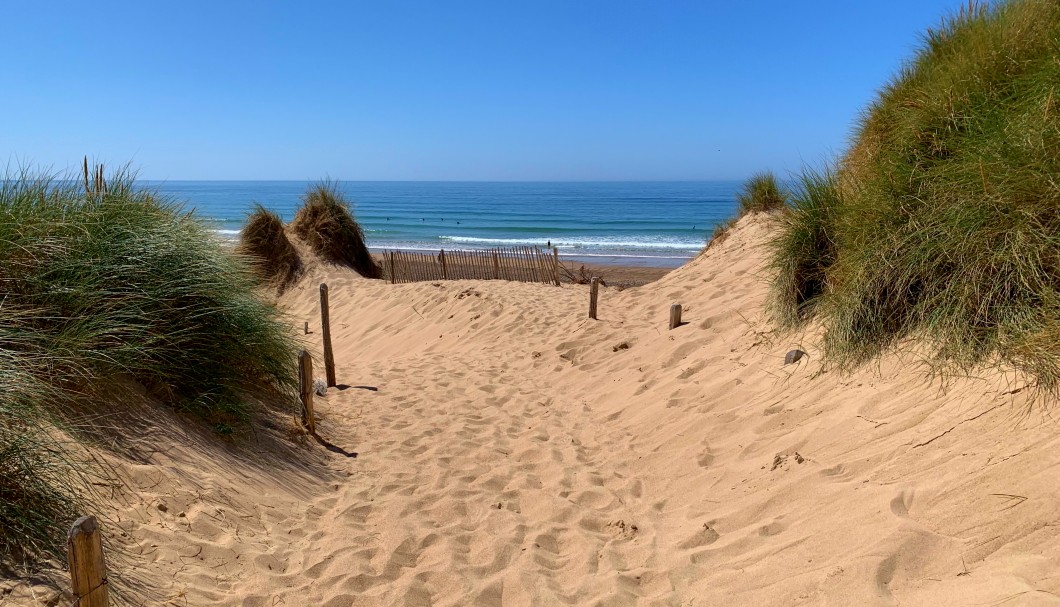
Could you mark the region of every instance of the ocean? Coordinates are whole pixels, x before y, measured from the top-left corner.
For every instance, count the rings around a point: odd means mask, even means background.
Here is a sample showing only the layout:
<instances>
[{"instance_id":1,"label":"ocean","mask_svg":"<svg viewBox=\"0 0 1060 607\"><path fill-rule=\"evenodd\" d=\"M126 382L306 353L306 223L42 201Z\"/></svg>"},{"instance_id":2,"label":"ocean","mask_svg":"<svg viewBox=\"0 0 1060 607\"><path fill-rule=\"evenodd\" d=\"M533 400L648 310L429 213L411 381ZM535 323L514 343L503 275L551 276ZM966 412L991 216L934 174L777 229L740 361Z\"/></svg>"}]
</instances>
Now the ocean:
<instances>
[{"instance_id":1,"label":"ocean","mask_svg":"<svg viewBox=\"0 0 1060 607\"><path fill-rule=\"evenodd\" d=\"M666 267L677 267L699 252L716 224L731 216L736 209L735 194L740 182L716 181L708 182L337 182L339 189L347 196L371 250L396 249L406 250L473 249L514 246L556 246L565 259L587 262ZM259 203L289 221L300 204L299 198L312 183L299 181L168 181L146 183L195 210L220 236L235 240L253 203Z\"/></svg>"}]
</instances>

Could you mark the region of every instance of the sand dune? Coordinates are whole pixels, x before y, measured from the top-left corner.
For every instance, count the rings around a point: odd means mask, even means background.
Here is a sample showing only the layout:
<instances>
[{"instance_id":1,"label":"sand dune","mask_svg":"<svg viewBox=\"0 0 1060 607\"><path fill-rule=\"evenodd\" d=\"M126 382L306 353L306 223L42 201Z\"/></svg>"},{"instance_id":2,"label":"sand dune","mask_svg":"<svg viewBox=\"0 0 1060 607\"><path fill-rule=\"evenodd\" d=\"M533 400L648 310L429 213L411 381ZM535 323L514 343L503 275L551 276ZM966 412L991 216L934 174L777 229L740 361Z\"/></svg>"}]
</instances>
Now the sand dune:
<instances>
[{"instance_id":1,"label":"sand dune","mask_svg":"<svg viewBox=\"0 0 1060 607\"><path fill-rule=\"evenodd\" d=\"M456 282L389 285L319 266L283 297L298 331L307 320L319 365L317 283L329 282L339 383L349 385L317 400L320 435L360 454L355 460L280 438L261 438L254 453L205 448L203 439L166 440L139 461L114 458L130 487L115 492L116 525L128 534L122 566L129 581L153 589L151 602L180 605L682 605L1060 605L1060 434L1052 406L1032 405L1011 378L995 372L946 384L932 383L910 362L887 357L877 367L846 376L826 369L813 347L815 336L777 336L763 316L765 223L745 219L724 243L655 283L630 290L602 289L599 322L586 319L587 289L498 282ZM11 604L30 604L41 588L22 583L6 595ZM682 302L686 325L667 331L668 307ZM797 346L809 357L785 367L784 354ZM144 433L145 446L180 429Z\"/></svg>"}]
</instances>

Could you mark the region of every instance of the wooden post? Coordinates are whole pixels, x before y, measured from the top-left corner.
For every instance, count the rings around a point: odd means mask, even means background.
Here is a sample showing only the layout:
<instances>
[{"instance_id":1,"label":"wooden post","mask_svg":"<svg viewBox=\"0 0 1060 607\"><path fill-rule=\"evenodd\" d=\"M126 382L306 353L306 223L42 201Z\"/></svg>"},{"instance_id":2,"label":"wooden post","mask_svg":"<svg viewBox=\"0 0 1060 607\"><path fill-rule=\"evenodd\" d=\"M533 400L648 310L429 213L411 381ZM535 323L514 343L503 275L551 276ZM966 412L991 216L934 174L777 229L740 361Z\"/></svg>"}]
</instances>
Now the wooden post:
<instances>
[{"instance_id":1,"label":"wooden post","mask_svg":"<svg viewBox=\"0 0 1060 607\"><path fill-rule=\"evenodd\" d=\"M323 343L324 360L327 383L328 387L333 387L337 385L330 329L328 287L326 283L320 283L320 303Z\"/></svg>"},{"instance_id":2,"label":"wooden post","mask_svg":"<svg viewBox=\"0 0 1060 607\"><path fill-rule=\"evenodd\" d=\"M309 332L308 321L305 321L304 326L304 334L306 334L306 336Z\"/></svg>"},{"instance_id":3,"label":"wooden post","mask_svg":"<svg viewBox=\"0 0 1060 607\"><path fill-rule=\"evenodd\" d=\"M448 280L449 277L447 265L444 249L441 249L439 255L442 271L443 279Z\"/></svg>"},{"instance_id":4,"label":"wooden post","mask_svg":"<svg viewBox=\"0 0 1060 607\"><path fill-rule=\"evenodd\" d=\"M109 607L109 593L106 566L103 553L101 536L96 518L92 516L81 516L73 525L69 532L67 540L67 553L72 585L72 591L75 598L74 604L80 607Z\"/></svg>"},{"instance_id":5,"label":"wooden post","mask_svg":"<svg viewBox=\"0 0 1060 607\"><path fill-rule=\"evenodd\" d=\"M597 319L597 304L599 284L599 277L592 277L590 283L590 292L589 315L589 319Z\"/></svg>"},{"instance_id":6,"label":"wooden post","mask_svg":"<svg viewBox=\"0 0 1060 607\"><path fill-rule=\"evenodd\" d=\"M313 410L313 367L311 355L304 348L299 355L299 387L300 397L303 409L302 414L303 418L302 423L311 434L315 434L315 422Z\"/></svg>"},{"instance_id":7,"label":"wooden post","mask_svg":"<svg viewBox=\"0 0 1060 607\"><path fill-rule=\"evenodd\" d=\"M681 325L682 308L681 304L672 304L670 308L669 327L671 330Z\"/></svg>"},{"instance_id":8,"label":"wooden post","mask_svg":"<svg viewBox=\"0 0 1060 607\"><path fill-rule=\"evenodd\" d=\"M498 253L495 249L492 253L492 257L494 272L493 279L500 279L500 274Z\"/></svg>"},{"instance_id":9,"label":"wooden post","mask_svg":"<svg viewBox=\"0 0 1060 607\"><path fill-rule=\"evenodd\" d=\"M558 248L553 246L553 266L552 268L553 278L555 286L560 286L559 271L559 267Z\"/></svg>"}]
</instances>

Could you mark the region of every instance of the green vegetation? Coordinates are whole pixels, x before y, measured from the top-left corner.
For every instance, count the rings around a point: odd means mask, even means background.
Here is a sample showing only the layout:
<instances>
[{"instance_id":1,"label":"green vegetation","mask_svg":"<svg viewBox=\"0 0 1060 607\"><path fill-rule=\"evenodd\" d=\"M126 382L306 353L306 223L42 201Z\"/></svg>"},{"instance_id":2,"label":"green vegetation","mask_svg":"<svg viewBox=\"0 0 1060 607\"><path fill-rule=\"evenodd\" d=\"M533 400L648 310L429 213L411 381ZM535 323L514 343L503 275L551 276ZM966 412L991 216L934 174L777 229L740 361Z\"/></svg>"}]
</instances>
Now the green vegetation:
<instances>
[{"instance_id":1,"label":"green vegetation","mask_svg":"<svg viewBox=\"0 0 1060 607\"><path fill-rule=\"evenodd\" d=\"M245 394L275 391L293 395L295 347L276 310L253 295L254 276L240 257L227 251L194 217L149 190L138 188L129 174L121 171L105 182L101 172L91 182L86 168L84 181L52 178L25 171L0 181L0 561L14 565L47 555L62 558L61 542L83 496L72 453L57 436L89 437L102 431L99 417L78 417L83 405L92 401L95 411L117 407L123 394L143 393L202 419L223 433L246 423L251 413Z\"/></svg>"},{"instance_id":2,"label":"green vegetation","mask_svg":"<svg viewBox=\"0 0 1060 607\"><path fill-rule=\"evenodd\" d=\"M311 188L303 197L303 205L296 214L291 226L295 233L307 242L317 255L328 261L348 266L366 278L381 278L382 272L367 249L362 230L350 211L350 206L334 184L322 183Z\"/></svg>"},{"instance_id":3,"label":"green vegetation","mask_svg":"<svg viewBox=\"0 0 1060 607\"><path fill-rule=\"evenodd\" d=\"M286 235L283 223L279 216L258 204L248 217L240 236L239 251L252 259L259 274L264 280L275 286L281 293L298 278L302 271L303 265L297 251Z\"/></svg>"},{"instance_id":4,"label":"green vegetation","mask_svg":"<svg viewBox=\"0 0 1060 607\"><path fill-rule=\"evenodd\" d=\"M764 171L755 174L745 181L737 195L738 208L737 215L715 226L704 250L722 242L727 238L730 230L740 218L750 214L768 212L772 213L783 209L788 201L789 195L778 183L772 172Z\"/></svg>"},{"instance_id":5,"label":"green vegetation","mask_svg":"<svg viewBox=\"0 0 1060 607\"><path fill-rule=\"evenodd\" d=\"M1019 0L988 7L974 3L926 34L920 51L879 94L864 115L852 147L833 172L806 175L773 249L773 264L780 272L773 291L774 308L783 324L797 324L815 316L825 327L825 354L844 367L860 364L909 338L922 338L932 347L928 359L939 372L965 372L980 364L1004 364L1034 377L1043 390L1060 388L1060 132L1060 4L1050 0Z\"/></svg>"},{"instance_id":6,"label":"green vegetation","mask_svg":"<svg viewBox=\"0 0 1060 607\"><path fill-rule=\"evenodd\" d=\"M779 186L775 177L772 173L767 171L754 174L745 182L736 197L739 204L739 216L741 217L750 213L774 211L783 208L788 199L788 194Z\"/></svg>"}]
</instances>

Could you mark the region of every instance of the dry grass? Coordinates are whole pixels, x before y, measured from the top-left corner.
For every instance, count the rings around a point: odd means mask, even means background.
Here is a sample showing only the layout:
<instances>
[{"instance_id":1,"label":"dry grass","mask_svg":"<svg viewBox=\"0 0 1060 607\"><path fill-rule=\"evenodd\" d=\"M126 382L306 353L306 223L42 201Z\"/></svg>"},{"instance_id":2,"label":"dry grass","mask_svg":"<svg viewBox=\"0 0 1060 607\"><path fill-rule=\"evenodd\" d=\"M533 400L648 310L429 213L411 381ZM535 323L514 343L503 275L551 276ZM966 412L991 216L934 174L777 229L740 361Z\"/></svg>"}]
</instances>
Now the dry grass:
<instances>
[{"instance_id":1,"label":"dry grass","mask_svg":"<svg viewBox=\"0 0 1060 607\"><path fill-rule=\"evenodd\" d=\"M350 211L350 206L334 184L322 183L311 188L303 197L303 204L294 217L291 227L298 236L305 240L317 255L330 262L348 266L366 278L382 278L382 272L368 251L362 230Z\"/></svg>"},{"instance_id":2,"label":"dry grass","mask_svg":"<svg viewBox=\"0 0 1060 607\"><path fill-rule=\"evenodd\" d=\"M294 246L287 237L283 223L279 216L259 205L255 205L255 209L249 216L240 236L239 252L252 258L255 267L264 280L277 288L281 293L300 276L303 270L303 264Z\"/></svg>"}]
</instances>

